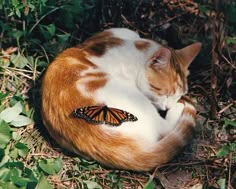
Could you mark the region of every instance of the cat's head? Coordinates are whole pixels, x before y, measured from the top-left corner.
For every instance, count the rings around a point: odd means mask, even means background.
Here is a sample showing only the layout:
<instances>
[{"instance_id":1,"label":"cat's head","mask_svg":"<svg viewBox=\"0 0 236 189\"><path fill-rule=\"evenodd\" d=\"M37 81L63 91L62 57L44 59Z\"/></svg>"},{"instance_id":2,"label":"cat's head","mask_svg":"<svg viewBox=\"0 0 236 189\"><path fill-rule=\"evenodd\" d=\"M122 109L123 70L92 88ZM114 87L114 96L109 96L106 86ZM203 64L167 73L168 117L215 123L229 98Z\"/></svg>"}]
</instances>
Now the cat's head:
<instances>
[{"instance_id":1,"label":"cat's head","mask_svg":"<svg viewBox=\"0 0 236 189\"><path fill-rule=\"evenodd\" d=\"M187 84L188 68L190 64L199 52L201 48L201 43L195 43L182 49L176 50L169 49L164 47L160 47L153 55L149 61L146 70L146 74L149 82L151 93L148 94L148 96L158 109L163 110L167 110L180 99L183 95L187 93L188 88Z\"/></svg>"}]
</instances>

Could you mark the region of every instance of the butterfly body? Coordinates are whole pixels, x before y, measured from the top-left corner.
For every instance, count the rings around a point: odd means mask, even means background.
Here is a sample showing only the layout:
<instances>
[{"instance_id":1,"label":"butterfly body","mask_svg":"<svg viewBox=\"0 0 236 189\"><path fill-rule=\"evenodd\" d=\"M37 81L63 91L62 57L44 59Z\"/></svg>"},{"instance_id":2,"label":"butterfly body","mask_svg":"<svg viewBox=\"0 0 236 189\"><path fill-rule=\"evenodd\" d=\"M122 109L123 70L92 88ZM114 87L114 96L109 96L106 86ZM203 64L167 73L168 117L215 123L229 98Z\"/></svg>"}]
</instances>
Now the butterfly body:
<instances>
[{"instance_id":1,"label":"butterfly body","mask_svg":"<svg viewBox=\"0 0 236 189\"><path fill-rule=\"evenodd\" d=\"M118 126L122 124L122 122L131 121L136 121L138 120L137 117L136 117L130 113L119 109L108 107L105 105L103 106L88 106L79 108L73 111L73 113L74 117L79 118L81 118L90 123L99 124L106 124L114 126Z\"/></svg>"},{"instance_id":2,"label":"butterfly body","mask_svg":"<svg viewBox=\"0 0 236 189\"><path fill-rule=\"evenodd\" d=\"M78 46L67 49L60 54L56 58L49 66L44 76L42 86L42 115L43 121L50 135L64 148L84 157L92 158L107 166L123 169L142 171L147 171L170 160L190 139L195 125L196 109L187 102L178 102L181 97L187 93L187 68L200 49L200 43L195 43L179 50L167 48L152 40L141 38L136 32L122 28L114 28L102 32L88 39ZM158 110L168 110L165 119L159 115Z\"/></svg>"}]
</instances>

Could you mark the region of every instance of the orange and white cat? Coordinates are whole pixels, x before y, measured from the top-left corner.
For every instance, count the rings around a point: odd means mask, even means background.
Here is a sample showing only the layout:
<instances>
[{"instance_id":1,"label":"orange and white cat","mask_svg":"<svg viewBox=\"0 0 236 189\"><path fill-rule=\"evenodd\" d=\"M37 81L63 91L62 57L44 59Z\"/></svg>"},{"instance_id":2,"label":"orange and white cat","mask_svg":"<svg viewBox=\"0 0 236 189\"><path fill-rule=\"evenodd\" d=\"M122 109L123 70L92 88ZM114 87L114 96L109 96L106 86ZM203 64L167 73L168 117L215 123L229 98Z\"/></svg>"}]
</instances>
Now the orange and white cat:
<instances>
[{"instance_id":1,"label":"orange and white cat","mask_svg":"<svg viewBox=\"0 0 236 189\"><path fill-rule=\"evenodd\" d=\"M77 47L67 49L58 56L49 66L44 77L42 87L42 115L44 123L51 136L63 147L86 158L92 158L107 166L123 169L142 171L147 171L170 160L190 139L195 125L196 110L189 102L180 99L187 91L187 84L188 66L201 49L201 43L195 43L182 49L176 50L164 47L154 41L140 38L138 34L130 30L122 28L113 28L102 32L90 38ZM72 112L79 108L101 105L126 111L135 116L137 120L124 122L118 126L113 126L104 123L98 124L91 123L83 119L72 116ZM159 115L158 110L168 110L165 119Z\"/></svg>"}]
</instances>

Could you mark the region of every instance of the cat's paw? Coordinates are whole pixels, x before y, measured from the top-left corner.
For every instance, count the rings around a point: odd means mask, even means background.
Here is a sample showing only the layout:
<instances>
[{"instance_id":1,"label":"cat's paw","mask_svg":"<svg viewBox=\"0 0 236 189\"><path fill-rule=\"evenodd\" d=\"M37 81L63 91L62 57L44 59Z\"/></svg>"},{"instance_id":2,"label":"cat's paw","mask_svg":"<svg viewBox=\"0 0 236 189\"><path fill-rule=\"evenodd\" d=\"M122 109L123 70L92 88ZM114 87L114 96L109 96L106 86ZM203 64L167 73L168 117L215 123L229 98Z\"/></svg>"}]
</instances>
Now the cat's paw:
<instances>
[{"instance_id":1,"label":"cat's paw","mask_svg":"<svg viewBox=\"0 0 236 189\"><path fill-rule=\"evenodd\" d=\"M166 119L170 124L175 125L176 125L177 122L181 116L185 107L186 106L182 103L179 102L177 103L170 108L172 109L169 109L166 115Z\"/></svg>"},{"instance_id":2,"label":"cat's paw","mask_svg":"<svg viewBox=\"0 0 236 189\"><path fill-rule=\"evenodd\" d=\"M184 114L188 114L192 116L194 118L196 118L197 111L192 100L190 98L183 96L179 101L179 103L183 103L184 105L183 115Z\"/></svg>"},{"instance_id":3,"label":"cat's paw","mask_svg":"<svg viewBox=\"0 0 236 189\"><path fill-rule=\"evenodd\" d=\"M185 102L184 106L183 115L187 115L191 116L194 120L196 119L197 111L193 105L191 103Z\"/></svg>"}]
</instances>

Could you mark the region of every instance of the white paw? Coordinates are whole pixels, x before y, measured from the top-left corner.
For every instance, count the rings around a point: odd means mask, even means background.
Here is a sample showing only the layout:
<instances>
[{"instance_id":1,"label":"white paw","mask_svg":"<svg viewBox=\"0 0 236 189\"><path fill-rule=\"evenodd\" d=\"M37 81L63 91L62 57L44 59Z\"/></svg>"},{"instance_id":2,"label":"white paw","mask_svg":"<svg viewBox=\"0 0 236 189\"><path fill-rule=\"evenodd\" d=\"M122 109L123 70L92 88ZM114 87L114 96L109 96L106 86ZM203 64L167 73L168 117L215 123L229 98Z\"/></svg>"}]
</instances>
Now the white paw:
<instances>
[{"instance_id":1,"label":"white paw","mask_svg":"<svg viewBox=\"0 0 236 189\"><path fill-rule=\"evenodd\" d=\"M194 106L191 104L187 102L185 102L185 107L188 108L193 109L191 110L196 110Z\"/></svg>"},{"instance_id":2,"label":"white paw","mask_svg":"<svg viewBox=\"0 0 236 189\"><path fill-rule=\"evenodd\" d=\"M166 120L170 123L169 124L173 125L173 126L177 124L178 121L182 114L184 108L184 104L182 103L176 103L176 104L172 106L170 110L169 109L166 116Z\"/></svg>"}]
</instances>

